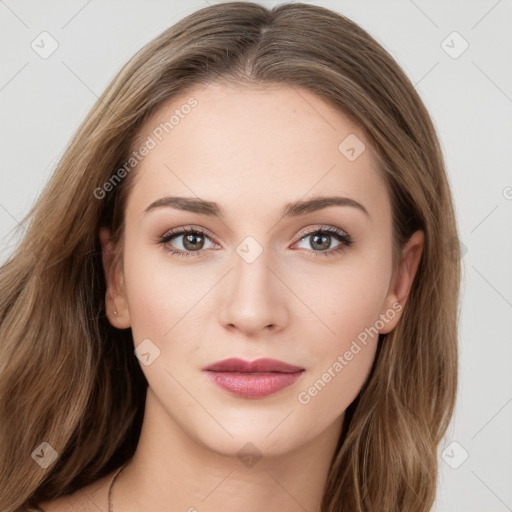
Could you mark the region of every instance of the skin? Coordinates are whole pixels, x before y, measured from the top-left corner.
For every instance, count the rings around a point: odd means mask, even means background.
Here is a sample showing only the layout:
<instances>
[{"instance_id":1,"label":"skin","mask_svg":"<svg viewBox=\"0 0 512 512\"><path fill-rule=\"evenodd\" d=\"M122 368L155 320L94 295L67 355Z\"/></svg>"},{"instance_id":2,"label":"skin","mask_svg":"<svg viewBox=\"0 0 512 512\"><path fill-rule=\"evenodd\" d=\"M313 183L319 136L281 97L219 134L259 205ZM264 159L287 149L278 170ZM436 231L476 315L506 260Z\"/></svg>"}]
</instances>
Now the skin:
<instances>
[{"instance_id":1,"label":"skin","mask_svg":"<svg viewBox=\"0 0 512 512\"><path fill-rule=\"evenodd\" d=\"M240 511L319 511L323 488L347 408L362 387L374 361L378 336L369 337L365 346L333 377L332 366L360 334L393 309L396 313L378 332L389 333L401 318L396 305L405 305L423 249L424 235L418 230L402 250L402 261L396 272L392 273L392 220L390 199L363 132L338 111L307 90L278 86L267 89L212 83L206 88L197 86L157 111L140 131L143 140L192 95L199 103L140 163L126 207L126 229L122 247L115 247L106 228L100 232L107 285L107 311L113 326L132 329L135 347L148 338L161 353L149 366L141 365L149 383L143 427L136 453L113 487L114 511ZM249 399L231 395L212 384L201 369L208 364L230 357L252 360L267 356L306 369L293 385L265 398ZM171 254L158 242L170 229L188 226L204 228L209 235L198 242L202 253L180 258ZM143 212L155 200L170 195L216 201L227 213L223 219L164 207ZM333 206L299 216L279 219L284 204L321 196L344 196L363 204L369 215L352 206ZM338 253L331 252L341 244L335 237L327 238L327 250L323 252L313 245L315 230L331 226L351 235L353 243ZM351 133L365 143L366 149L355 161L349 161L337 147ZM263 252L250 264L235 251L247 235L253 237ZM297 399L331 368L331 380L306 405ZM260 458L249 468L236 453L248 443ZM185 251L184 237L178 235L168 246ZM122 250L119 263L114 256Z\"/></svg>"}]
</instances>

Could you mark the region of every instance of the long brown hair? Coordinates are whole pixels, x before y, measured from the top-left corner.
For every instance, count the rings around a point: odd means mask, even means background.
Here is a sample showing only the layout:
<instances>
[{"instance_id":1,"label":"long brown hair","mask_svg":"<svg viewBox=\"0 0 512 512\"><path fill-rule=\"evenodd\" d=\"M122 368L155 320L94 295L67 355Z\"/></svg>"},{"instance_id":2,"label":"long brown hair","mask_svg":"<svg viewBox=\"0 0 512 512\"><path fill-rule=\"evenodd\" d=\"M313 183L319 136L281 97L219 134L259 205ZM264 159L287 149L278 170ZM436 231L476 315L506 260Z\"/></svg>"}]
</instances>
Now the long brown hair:
<instances>
[{"instance_id":1,"label":"long brown hair","mask_svg":"<svg viewBox=\"0 0 512 512\"><path fill-rule=\"evenodd\" d=\"M21 242L0 270L0 510L10 512L72 492L101 478L129 459L136 449L143 415L147 382L133 353L132 331L112 328L105 314L105 285L98 234L100 226L108 226L118 242L122 236L124 208L136 168L103 192L130 156L142 125L159 107L193 85L219 80L251 85L280 84L309 89L357 123L365 132L385 177L392 205L395 255L417 228L425 231L425 246L410 296L397 327L382 339L371 374L355 401L350 405L324 490L322 511L429 511L436 495L437 447L448 426L454 407L457 379L457 334L459 279L459 247L451 196L441 151L431 119L411 83L392 57L358 25L329 9L299 3L283 4L270 9L247 1L215 4L193 13L151 41L123 67L80 126L39 199L26 217L28 225ZM35 462L34 450L47 450L47 442L59 457L45 469Z\"/></svg>"}]
</instances>

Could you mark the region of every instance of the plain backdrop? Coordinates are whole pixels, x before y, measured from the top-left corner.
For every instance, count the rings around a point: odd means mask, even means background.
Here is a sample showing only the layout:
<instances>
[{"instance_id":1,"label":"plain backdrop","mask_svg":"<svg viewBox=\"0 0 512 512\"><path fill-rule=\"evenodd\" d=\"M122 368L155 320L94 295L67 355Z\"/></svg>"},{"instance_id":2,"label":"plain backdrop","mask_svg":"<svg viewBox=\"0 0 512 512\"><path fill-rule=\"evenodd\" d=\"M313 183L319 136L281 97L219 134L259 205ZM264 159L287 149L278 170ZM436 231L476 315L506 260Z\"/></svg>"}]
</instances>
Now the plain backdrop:
<instances>
[{"instance_id":1,"label":"plain backdrop","mask_svg":"<svg viewBox=\"0 0 512 512\"><path fill-rule=\"evenodd\" d=\"M512 188L512 2L508 0L453 1L401 0L391 1L347 0L308 2L333 9L355 20L381 43L400 64L416 86L432 116L442 144L456 208L463 256L463 279L460 321L460 390L455 417L439 453L440 477L435 512L512 512ZM153 1L75 0L69 1L0 0L0 251L0 261L5 260L16 241L13 231L43 188L74 131L122 65L148 41L186 15L210 3L202 1ZM52 55L39 55L53 46L58 45ZM265 2L268 7L279 2Z\"/></svg>"}]
</instances>

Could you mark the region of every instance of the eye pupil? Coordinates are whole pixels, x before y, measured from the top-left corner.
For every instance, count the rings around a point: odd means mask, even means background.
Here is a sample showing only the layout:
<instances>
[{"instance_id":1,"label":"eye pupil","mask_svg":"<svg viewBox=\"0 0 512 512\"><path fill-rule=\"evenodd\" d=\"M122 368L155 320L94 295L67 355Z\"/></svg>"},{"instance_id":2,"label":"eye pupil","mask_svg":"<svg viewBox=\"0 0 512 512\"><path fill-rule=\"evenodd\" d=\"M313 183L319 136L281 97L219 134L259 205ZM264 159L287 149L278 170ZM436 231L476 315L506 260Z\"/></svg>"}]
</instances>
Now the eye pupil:
<instances>
[{"instance_id":1,"label":"eye pupil","mask_svg":"<svg viewBox=\"0 0 512 512\"><path fill-rule=\"evenodd\" d=\"M183 246L188 250L194 250L201 249L203 244L204 244L204 238L202 235L192 234L188 234L184 236L183 241Z\"/></svg>"},{"instance_id":2,"label":"eye pupil","mask_svg":"<svg viewBox=\"0 0 512 512\"><path fill-rule=\"evenodd\" d=\"M330 245L330 235L320 234L316 234L312 236L312 238L311 247L322 250L328 249Z\"/></svg>"}]
</instances>

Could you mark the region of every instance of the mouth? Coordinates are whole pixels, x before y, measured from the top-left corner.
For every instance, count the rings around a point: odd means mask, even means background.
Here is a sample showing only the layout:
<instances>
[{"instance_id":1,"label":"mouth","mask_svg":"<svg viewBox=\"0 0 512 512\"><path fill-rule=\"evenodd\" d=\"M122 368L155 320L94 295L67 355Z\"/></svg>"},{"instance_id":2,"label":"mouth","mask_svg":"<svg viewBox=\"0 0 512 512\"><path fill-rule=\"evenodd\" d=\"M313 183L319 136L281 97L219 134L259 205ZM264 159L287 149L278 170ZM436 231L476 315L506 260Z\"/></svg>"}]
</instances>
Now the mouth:
<instances>
[{"instance_id":1,"label":"mouth","mask_svg":"<svg viewBox=\"0 0 512 512\"><path fill-rule=\"evenodd\" d=\"M277 392L293 384L304 373L306 369L273 359L260 359L250 362L235 358L231 358L211 364L203 369L214 384L221 389L233 395L245 398L262 398Z\"/></svg>"}]
</instances>

